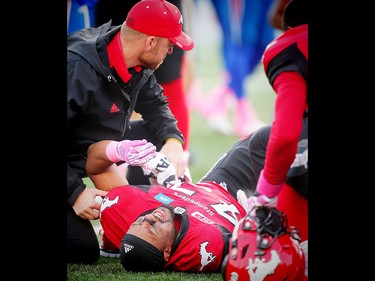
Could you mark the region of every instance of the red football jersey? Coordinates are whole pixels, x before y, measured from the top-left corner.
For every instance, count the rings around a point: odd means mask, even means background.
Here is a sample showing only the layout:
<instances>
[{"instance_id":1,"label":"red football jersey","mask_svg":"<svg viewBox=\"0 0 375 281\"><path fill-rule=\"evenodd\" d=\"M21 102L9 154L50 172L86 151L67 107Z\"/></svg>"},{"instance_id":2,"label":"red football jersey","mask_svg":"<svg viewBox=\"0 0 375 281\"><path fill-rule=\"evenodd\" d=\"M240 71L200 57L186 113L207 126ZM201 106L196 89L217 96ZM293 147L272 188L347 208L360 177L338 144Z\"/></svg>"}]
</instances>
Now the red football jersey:
<instances>
[{"instance_id":1,"label":"red football jersey","mask_svg":"<svg viewBox=\"0 0 375 281\"><path fill-rule=\"evenodd\" d=\"M303 123L302 121L308 110L308 95L307 90L308 68L308 25L304 24L287 30L268 45L264 52L262 61L266 75L276 94L275 113L266 154L264 170L264 177L272 184L279 184L285 181L286 174L294 160L297 150L297 146Z\"/></svg>"},{"instance_id":2,"label":"red football jersey","mask_svg":"<svg viewBox=\"0 0 375 281\"><path fill-rule=\"evenodd\" d=\"M246 215L245 209L224 189L220 185L213 183L202 183L196 184L184 183L180 186L173 186L169 188L158 186L123 186L115 188L109 192L103 201L100 212L100 220L106 237L115 245L120 246L121 241L131 224L141 215L152 211L164 203L174 207L177 214L175 220L175 225L178 232L177 238L172 250L172 254L165 267L177 271L212 272L220 270L221 263L228 249L228 240L235 226L242 217Z\"/></svg>"},{"instance_id":3,"label":"red football jersey","mask_svg":"<svg viewBox=\"0 0 375 281\"><path fill-rule=\"evenodd\" d=\"M262 57L262 64L272 86L276 74L285 71L295 71L302 75L307 80L308 43L308 24L302 24L304 25L297 26L287 30L267 45Z\"/></svg>"}]
</instances>

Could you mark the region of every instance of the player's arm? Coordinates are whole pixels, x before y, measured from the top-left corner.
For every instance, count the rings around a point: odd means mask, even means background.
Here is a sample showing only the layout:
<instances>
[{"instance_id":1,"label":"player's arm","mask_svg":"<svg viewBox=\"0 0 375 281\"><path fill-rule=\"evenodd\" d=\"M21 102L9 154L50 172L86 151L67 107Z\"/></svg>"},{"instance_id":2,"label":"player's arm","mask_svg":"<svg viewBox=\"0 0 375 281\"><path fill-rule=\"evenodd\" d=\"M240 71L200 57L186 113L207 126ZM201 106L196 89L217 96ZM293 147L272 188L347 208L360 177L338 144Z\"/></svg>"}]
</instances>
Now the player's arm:
<instances>
[{"instance_id":1,"label":"player's arm","mask_svg":"<svg viewBox=\"0 0 375 281\"><path fill-rule=\"evenodd\" d=\"M103 190L110 190L115 187L129 184L125 177L124 170L120 168L107 157L106 151L108 144L112 141L106 140L92 144L88 149L86 166L86 170L89 177L94 184L96 188Z\"/></svg>"},{"instance_id":2,"label":"player's arm","mask_svg":"<svg viewBox=\"0 0 375 281\"><path fill-rule=\"evenodd\" d=\"M114 187L129 184L125 178L125 171L114 163L125 161L128 165L135 166L139 166L148 162L156 156L156 147L151 143L144 139L141 140L131 140L113 141L109 140L101 141L91 145L88 150L88 158L86 166L86 170L88 175L98 189L109 190Z\"/></svg>"},{"instance_id":3,"label":"player's arm","mask_svg":"<svg viewBox=\"0 0 375 281\"><path fill-rule=\"evenodd\" d=\"M296 72L288 71L278 75L275 80L273 86L277 94L275 104L275 115L270 134L265 160L264 175L268 182L272 184L279 184L284 183L286 176L295 157L297 151L299 138L301 134L303 122L302 121L304 113L306 109L307 91L307 86L306 82L301 75Z\"/></svg>"}]
</instances>

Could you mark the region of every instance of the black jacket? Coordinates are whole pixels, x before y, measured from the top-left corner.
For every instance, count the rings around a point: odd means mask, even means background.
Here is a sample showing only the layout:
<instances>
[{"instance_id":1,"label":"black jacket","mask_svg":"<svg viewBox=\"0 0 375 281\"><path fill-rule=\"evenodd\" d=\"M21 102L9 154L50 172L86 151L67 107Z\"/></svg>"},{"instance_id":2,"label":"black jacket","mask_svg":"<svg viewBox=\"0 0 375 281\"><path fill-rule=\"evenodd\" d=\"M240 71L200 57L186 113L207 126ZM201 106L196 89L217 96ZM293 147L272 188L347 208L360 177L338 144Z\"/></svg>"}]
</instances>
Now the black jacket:
<instances>
[{"instance_id":1,"label":"black jacket","mask_svg":"<svg viewBox=\"0 0 375 281\"><path fill-rule=\"evenodd\" d=\"M67 38L67 158L68 172L67 189L68 202L71 206L75 200L85 187L82 178L87 176L85 166L88 146L95 142L106 139L118 141L124 139L124 134L129 128L130 118L133 111L141 114L145 127L151 134L156 142L162 142L169 138L176 138L184 142L183 136L177 126L177 122L169 108L161 87L157 82L152 69L143 69L139 73L134 69L128 69L133 77L126 83L121 79L114 69L110 68L107 50L107 45L120 30L120 26L112 27L110 21L97 28L90 28L71 33Z\"/></svg>"}]
</instances>

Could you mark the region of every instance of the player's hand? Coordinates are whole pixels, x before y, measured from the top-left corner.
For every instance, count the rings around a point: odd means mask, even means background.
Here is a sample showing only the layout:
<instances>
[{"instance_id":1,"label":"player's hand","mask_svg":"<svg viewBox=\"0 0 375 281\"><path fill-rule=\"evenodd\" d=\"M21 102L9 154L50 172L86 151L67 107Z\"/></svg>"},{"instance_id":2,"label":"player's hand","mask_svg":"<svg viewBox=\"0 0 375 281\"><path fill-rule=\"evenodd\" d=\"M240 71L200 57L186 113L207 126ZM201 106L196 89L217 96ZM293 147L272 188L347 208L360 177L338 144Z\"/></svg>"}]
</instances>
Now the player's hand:
<instances>
[{"instance_id":1,"label":"player's hand","mask_svg":"<svg viewBox=\"0 0 375 281\"><path fill-rule=\"evenodd\" d=\"M192 181L192 177L189 169L186 168L184 176L177 179L176 182L175 175L175 169L170 163L167 157L161 153L157 151L157 156L148 162L141 166L143 170L144 175L148 177L150 181L151 185L162 185L168 187L174 184L186 182L191 183Z\"/></svg>"},{"instance_id":2,"label":"player's hand","mask_svg":"<svg viewBox=\"0 0 375 281\"><path fill-rule=\"evenodd\" d=\"M132 166L139 166L149 161L156 156L156 147L151 143L144 139L142 140L125 140L118 142L111 142L107 147L107 154L108 158L114 162L118 162L120 160L124 161Z\"/></svg>"},{"instance_id":3,"label":"player's hand","mask_svg":"<svg viewBox=\"0 0 375 281\"><path fill-rule=\"evenodd\" d=\"M270 207L276 207L277 201L277 196L275 197L270 198L262 194L257 194L259 195L254 195L248 198L247 202L248 204L248 209L250 212L253 208L253 207L262 205Z\"/></svg>"},{"instance_id":4,"label":"player's hand","mask_svg":"<svg viewBox=\"0 0 375 281\"><path fill-rule=\"evenodd\" d=\"M176 183L176 171L173 165L170 163L168 158L164 154L157 152L155 157L146 163L141 166L145 175L151 178L150 183L155 185L155 178L157 183L158 184L167 187L171 185Z\"/></svg>"},{"instance_id":5,"label":"player's hand","mask_svg":"<svg viewBox=\"0 0 375 281\"><path fill-rule=\"evenodd\" d=\"M248 209L250 210L255 206L263 205L266 206L272 207L276 207L277 201L277 197L283 185L283 183L279 184L272 184L268 182L264 176L264 170L262 170L259 177L257 184L256 190L253 196L249 197L247 201L248 205Z\"/></svg>"},{"instance_id":6,"label":"player's hand","mask_svg":"<svg viewBox=\"0 0 375 281\"><path fill-rule=\"evenodd\" d=\"M97 196L103 197L109 192L93 188L85 188L85 189L77 198L72 206L76 214L80 217L86 219L94 220L99 218L100 202L99 203L96 199Z\"/></svg>"},{"instance_id":7,"label":"player's hand","mask_svg":"<svg viewBox=\"0 0 375 281\"><path fill-rule=\"evenodd\" d=\"M176 180L183 177L185 173L186 167L186 160L184 152L181 143L179 142L174 139L168 139L160 151L162 153L167 156L171 164L175 167L176 171Z\"/></svg>"}]
</instances>

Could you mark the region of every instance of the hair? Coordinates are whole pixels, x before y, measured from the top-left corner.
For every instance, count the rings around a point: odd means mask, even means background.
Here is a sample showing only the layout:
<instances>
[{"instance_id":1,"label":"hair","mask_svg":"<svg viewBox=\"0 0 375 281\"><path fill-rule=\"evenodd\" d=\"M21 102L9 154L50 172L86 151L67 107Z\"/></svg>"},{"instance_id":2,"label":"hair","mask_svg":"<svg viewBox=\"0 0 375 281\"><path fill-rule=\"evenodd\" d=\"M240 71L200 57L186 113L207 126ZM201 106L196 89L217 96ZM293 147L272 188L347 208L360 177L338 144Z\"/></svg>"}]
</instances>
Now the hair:
<instances>
[{"instance_id":1,"label":"hair","mask_svg":"<svg viewBox=\"0 0 375 281\"><path fill-rule=\"evenodd\" d=\"M138 40L144 37L148 36L148 35L137 31L131 28L126 25L126 21L124 21L121 27L120 34L121 37L133 40L133 39Z\"/></svg>"},{"instance_id":2,"label":"hair","mask_svg":"<svg viewBox=\"0 0 375 281\"><path fill-rule=\"evenodd\" d=\"M286 29L309 23L308 22L307 7L307 2L304 0L291 0L286 6L284 10L282 27L283 31L288 30Z\"/></svg>"}]
</instances>

